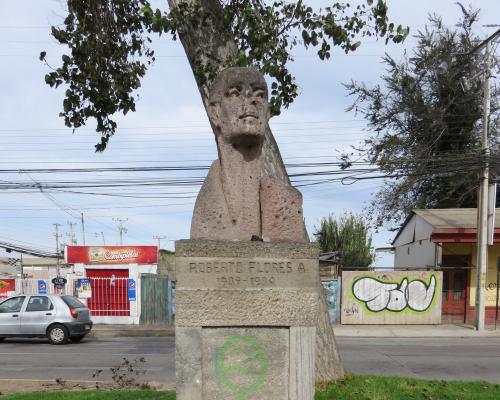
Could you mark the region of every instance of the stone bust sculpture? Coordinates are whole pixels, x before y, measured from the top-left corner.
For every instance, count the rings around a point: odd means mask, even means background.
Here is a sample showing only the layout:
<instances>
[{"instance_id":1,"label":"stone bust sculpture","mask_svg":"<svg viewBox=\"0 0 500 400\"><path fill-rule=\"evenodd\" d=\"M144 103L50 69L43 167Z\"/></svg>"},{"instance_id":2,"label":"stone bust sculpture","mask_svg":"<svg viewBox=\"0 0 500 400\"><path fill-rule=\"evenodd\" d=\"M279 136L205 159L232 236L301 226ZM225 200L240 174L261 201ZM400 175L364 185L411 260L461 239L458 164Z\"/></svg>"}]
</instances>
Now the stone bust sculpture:
<instances>
[{"instance_id":1,"label":"stone bust sculpture","mask_svg":"<svg viewBox=\"0 0 500 400\"><path fill-rule=\"evenodd\" d=\"M261 152L265 134L270 116L267 85L261 73L251 68L234 67L222 71L217 77L210 88L208 114L214 128L219 157L212 165L196 200L191 227L191 238L195 239L247 241L251 240L307 242L303 221L302 197L299 191L275 178L261 176Z\"/></svg>"}]
</instances>

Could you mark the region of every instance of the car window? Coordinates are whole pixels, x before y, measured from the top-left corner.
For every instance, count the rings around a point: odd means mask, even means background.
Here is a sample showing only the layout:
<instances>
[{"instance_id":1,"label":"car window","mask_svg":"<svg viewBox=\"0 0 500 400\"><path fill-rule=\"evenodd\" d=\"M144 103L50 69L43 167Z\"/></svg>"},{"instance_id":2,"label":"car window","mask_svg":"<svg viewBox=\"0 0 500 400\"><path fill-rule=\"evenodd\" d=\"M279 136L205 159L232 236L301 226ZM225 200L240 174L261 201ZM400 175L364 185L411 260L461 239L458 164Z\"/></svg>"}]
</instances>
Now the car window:
<instances>
[{"instance_id":1,"label":"car window","mask_svg":"<svg viewBox=\"0 0 500 400\"><path fill-rule=\"evenodd\" d=\"M26 308L26 312L43 311L48 311L53 309L54 308L51 302L47 297L43 296L32 296L29 300Z\"/></svg>"},{"instance_id":2,"label":"car window","mask_svg":"<svg viewBox=\"0 0 500 400\"><path fill-rule=\"evenodd\" d=\"M75 308L85 308L86 306L81 302L77 299L71 296L61 296L61 297L66 304L70 307Z\"/></svg>"},{"instance_id":3,"label":"car window","mask_svg":"<svg viewBox=\"0 0 500 400\"><path fill-rule=\"evenodd\" d=\"M20 312L23 303L25 298L25 296L18 296L20 297L15 297L7 300L0 304L0 313L9 313Z\"/></svg>"}]
</instances>

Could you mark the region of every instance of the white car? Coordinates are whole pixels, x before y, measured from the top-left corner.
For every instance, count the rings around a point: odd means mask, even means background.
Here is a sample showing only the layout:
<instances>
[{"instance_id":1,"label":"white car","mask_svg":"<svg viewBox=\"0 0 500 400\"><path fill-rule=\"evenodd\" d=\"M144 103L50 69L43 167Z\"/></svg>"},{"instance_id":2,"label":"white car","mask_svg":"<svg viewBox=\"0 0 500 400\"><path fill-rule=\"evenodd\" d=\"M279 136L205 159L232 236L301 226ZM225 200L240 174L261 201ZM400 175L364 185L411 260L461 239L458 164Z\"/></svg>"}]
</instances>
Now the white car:
<instances>
[{"instance_id":1,"label":"white car","mask_svg":"<svg viewBox=\"0 0 500 400\"><path fill-rule=\"evenodd\" d=\"M17 295L0 302L0 341L10 337L47 337L51 343L57 345L66 344L70 340L78 343L91 331L93 323L90 318L90 310L75 297L64 295Z\"/></svg>"}]
</instances>

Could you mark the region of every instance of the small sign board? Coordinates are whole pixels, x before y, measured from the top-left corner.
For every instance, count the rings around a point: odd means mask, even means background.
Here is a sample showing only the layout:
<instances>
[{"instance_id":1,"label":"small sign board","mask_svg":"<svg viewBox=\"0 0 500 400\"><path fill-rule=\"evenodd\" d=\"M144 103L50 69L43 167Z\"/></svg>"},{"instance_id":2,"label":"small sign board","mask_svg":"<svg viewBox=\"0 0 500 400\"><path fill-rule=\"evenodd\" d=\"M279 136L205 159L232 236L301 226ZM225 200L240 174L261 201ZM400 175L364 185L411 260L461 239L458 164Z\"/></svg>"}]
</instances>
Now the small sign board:
<instances>
[{"instance_id":1,"label":"small sign board","mask_svg":"<svg viewBox=\"0 0 500 400\"><path fill-rule=\"evenodd\" d=\"M10 295L15 294L15 279L0 279L0 299L6 298L12 296Z\"/></svg>"},{"instance_id":2,"label":"small sign board","mask_svg":"<svg viewBox=\"0 0 500 400\"><path fill-rule=\"evenodd\" d=\"M129 301L136 301L136 283L135 279L129 278L127 280L128 298Z\"/></svg>"},{"instance_id":3,"label":"small sign board","mask_svg":"<svg viewBox=\"0 0 500 400\"><path fill-rule=\"evenodd\" d=\"M68 280L62 277L55 277L57 278L53 278L51 282L53 283L55 287L60 289L65 287L64 286L66 285L67 281Z\"/></svg>"},{"instance_id":4,"label":"small sign board","mask_svg":"<svg viewBox=\"0 0 500 400\"><path fill-rule=\"evenodd\" d=\"M87 264L158 264L158 250L157 246L67 246L65 252L65 259L67 263L72 264L80 263Z\"/></svg>"},{"instance_id":5,"label":"small sign board","mask_svg":"<svg viewBox=\"0 0 500 400\"><path fill-rule=\"evenodd\" d=\"M87 278L80 278L78 279L77 280L76 289L77 297L81 299L87 299L92 297L91 279Z\"/></svg>"},{"instance_id":6,"label":"small sign board","mask_svg":"<svg viewBox=\"0 0 500 400\"><path fill-rule=\"evenodd\" d=\"M47 294L47 284L45 280L38 280L38 293L41 294Z\"/></svg>"}]
</instances>

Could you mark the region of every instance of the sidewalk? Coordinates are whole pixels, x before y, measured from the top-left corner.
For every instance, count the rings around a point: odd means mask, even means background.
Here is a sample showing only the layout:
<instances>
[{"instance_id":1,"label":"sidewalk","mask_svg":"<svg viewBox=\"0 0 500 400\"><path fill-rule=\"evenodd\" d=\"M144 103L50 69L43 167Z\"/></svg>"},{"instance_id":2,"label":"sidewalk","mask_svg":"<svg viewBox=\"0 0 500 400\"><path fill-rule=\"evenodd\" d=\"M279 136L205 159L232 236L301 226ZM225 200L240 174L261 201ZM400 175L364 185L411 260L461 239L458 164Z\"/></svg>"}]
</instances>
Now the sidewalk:
<instances>
[{"instance_id":1,"label":"sidewalk","mask_svg":"<svg viewBox=\"0 0 500 400\"><path fill-rule=\"evenodd\" d=\"M494 327L487 327L486 331L480 332L476 331L472 326L466 325L459 325L444 324L440 325L334 325L335 336L340 337L410 337L500 337L500 329L493 331Z\"/></svg>"},{"instance_id":2,"label":"sidewalk","mask_svg":"<svg viewBox=\"0 0 500 400\"><path fill-rule=\"evenodd\" d=\"M174 325L133 325L111 324L95 324L92 328L92 330L89 335L95 337L130 337L147 336L151 337L170 336L174 336Z\"/></svg>"},{"instance_id":3,"label":"sidewalk","mask_svg":"<svg viewBox=\"0 0 500 400\"><path fill-rule=\"evenodd\" d=\"M120 388L114 382L110 381L69 380L39 379L0 379L0 399L4 395L17 393L30 392L63 391L94 390L99 387L99 390L115 390ZM152 381L146 383L150 388L158 391L175 390L175 383L161 382ZM44 399L41 393L39 399Z\"/></svg>"},{"instance_id":4,"label":"sidewalk","mask_svg":"<svg viewBox=\"0 0 500 400\"><path fill-rule=\"evenodd\" d=\"M459 325L443 324L441 325L333 325L335 336L340 337L409 337L500 337L500 329L494 331L493 327L489 327L483 332L476 332L473 327L468 325ZM98 337L130 337L147 336L152 337L175 336L174 325L133 325L95 324L89 336Z\"/></svg>"}]
</instances>

